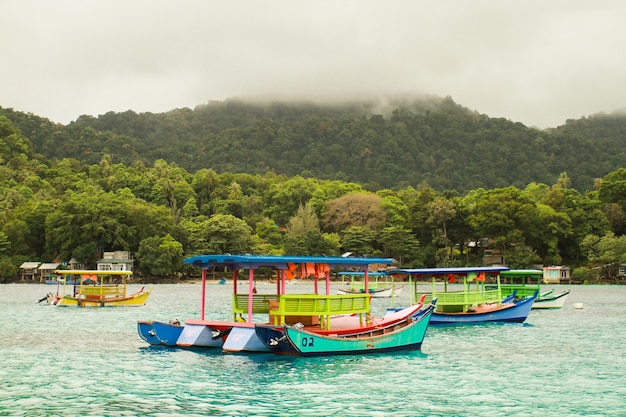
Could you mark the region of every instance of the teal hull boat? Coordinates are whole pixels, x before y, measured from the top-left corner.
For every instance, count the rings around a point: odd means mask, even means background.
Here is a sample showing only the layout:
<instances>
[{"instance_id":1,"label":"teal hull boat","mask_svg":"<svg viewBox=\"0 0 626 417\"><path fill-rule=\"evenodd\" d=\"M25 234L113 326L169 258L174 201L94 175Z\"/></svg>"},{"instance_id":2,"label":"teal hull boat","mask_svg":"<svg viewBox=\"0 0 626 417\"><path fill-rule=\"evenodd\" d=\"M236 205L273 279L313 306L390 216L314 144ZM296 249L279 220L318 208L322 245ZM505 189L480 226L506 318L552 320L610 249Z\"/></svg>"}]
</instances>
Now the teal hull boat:
<instances>
[{"instance_id":1,"label":"teal hull boat","mask_svg":"<svg viewBox=\"0 0 626 417\"><path fill-rule=\"evenodd\" d=\"M406 350L420 350L434 306L430 305L414 315L409 317L392 327L383 329L375 329L365 334L338 336L317 334L299 328L295 326L285 325L285 334L288 341L297 356L319 356L373 353Z\"/></svg>"}]
</instances>

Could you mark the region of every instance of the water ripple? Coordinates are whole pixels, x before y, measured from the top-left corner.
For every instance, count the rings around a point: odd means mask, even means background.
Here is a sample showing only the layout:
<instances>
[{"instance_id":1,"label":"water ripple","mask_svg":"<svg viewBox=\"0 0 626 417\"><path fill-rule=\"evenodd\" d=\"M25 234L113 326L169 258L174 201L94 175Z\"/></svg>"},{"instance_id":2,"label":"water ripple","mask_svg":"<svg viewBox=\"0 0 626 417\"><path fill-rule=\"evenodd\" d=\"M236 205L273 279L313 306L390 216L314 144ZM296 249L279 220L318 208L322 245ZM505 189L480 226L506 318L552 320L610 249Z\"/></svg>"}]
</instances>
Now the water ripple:
<instances>
[{"instance_id":1,"label":"water ripple","mask_svg":"<svg viewBox=\"0 0 626 417\"><path fill-rule=\"evenodd\" d=\"M0 285L4 302L0 307L1 316L7 318L0 327L0 416L46 415L51 416L296 416L625 416L626 362L622 347L626 334L624 322L626 287L574 287L565 308L553 311L532 311L527 324L430 327L421 352L402 352L382 355L311 358L281 357L269 354L223 354L215 350L188 350L148 347L136 336L137 319L198 318L198 287L190 285L157 285L146 307L122 309L88 309L54 308L33 303L48 290L44 285ZM206 315L214 319L229 319L230 288L212 285L208 290L211 301ZM572 309L572 302L585 302L584 310Z\"/></svg>"}]
</instances>

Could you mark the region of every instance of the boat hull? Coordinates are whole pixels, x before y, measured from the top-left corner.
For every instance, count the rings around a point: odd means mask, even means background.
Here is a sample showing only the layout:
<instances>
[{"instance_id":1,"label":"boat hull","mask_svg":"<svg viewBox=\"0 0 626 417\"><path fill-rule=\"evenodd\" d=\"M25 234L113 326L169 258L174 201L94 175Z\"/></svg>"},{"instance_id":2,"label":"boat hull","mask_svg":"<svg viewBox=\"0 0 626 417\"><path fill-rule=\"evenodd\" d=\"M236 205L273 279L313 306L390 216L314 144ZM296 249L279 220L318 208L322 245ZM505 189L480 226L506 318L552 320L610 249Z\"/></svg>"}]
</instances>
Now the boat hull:
<instances>
[{"instance_id":1,"label":"boat hull","mask_svg":"<svg viewBox=\"0 0 626 417\"><path fill-rule=\"evenodd\" d=\"M149 290L143 290L125 297L113 297L94 300L95 299L84 298L80 296L76 297L67 295L59 297L55 305L60 306L98 307L132 306L144 306L151 293L151 289Z\"/></svg>"},{"instance_id":2,"label":"boat hull","mask_svg":"<svg viewBox=\"0 0 626 417\"><path fill-rule=\"evenodd\" d=\"M181 347L221 348L223 346L225 337L228 331L228 327L209 326L204 324L194 323L190 323L186 321L183 329L177 340L176 346Z\"/></svg>"},{"instance_id":3,"label":"boat hull","mask_svg":"<svg viewBox=\"0 0 626 417\"><path fill-rule=\"evenodd\" d=\"M146 321L142 320L138 322L138 328L137 326L138 333L141 339L152 345L160 345L161 343L158 337L156 337L156 333L154 330L153 321Z\"/></svg>"},{"instance_id":4,"label":"boat hull","mask_svg":"<svg viewBox=\"0 0 626 417\"><path fill-rule=\"evenodd\" d=\"M536 299L533 304L532 309L557 309L562 308L571 290L567 290L555 295L551 295L547 297L543 297Z\"/></svg>"},{"instance_id":5,"label":"boat hull","mask_svg":"<svg viewBox=\"0 0 626 417\"><path fill-rule=\"evenodd\" d=\"M161 345L166 346L176 346L179 337L183 330L184 326L179 323L175 322L160 322L156 321L152 323L155 334Z\"/></svg>"},{"instance_id":6,"label":"boat hull","mask_svg":"<svg viewBox=\"0 0 626 417\"><path fill-rule=\"evenodd\" d=\"M339 336L321 335L286 325L285 334L289 343L299 356L316 356L339 355L387 352L406 350L419 350L423 342L425 335L434 307L429 305L420 315L408 317L406 320L387 329L381 329L378 334L372 332L372 336Z\"/></svg>"},{"instance_id":7,"label":"boat hull","mask_svg":"<svg viewBox=\"0 0 626 417\"><path fill-rule=\"evenodd\" d=\"M421 302L410 307L389 312L383 318L373 318L367 323L360 323L358 317L348 317L344 316L331 318L331 324L330 329L310 328L304 328L308 331L320 335L326 335L344 337L363 335L392 327L405 320L409 317L419 315L423 306L423 296ZM287 354L298 355L298 353L289 343L285 335L284 326L261 324L256 324L255 329L257 336L266 347L271 351L278 354Z\"/></svg>"},{"instance_id":8,"label":"boat hull","mask_svg":"<svg viewBox=\"0 0 626 417\"><path fill-rule=\"evenodd\" d=\"M258 337L253 324L253 327L245 326L234 326L230 331L222 347L225 352L271 352L268 348Z\"/></svg>"},{"instance_id":9,"label":"boat hull","mask_svg":"<svg viewBox=\"0 0 626 417\"><path fill-rule=\"evenodd\" d=\"M482 312L446 313L442 313L434 312L430 320L430 324L435 325L458 324L473 324L495 322L506 322L521 323L526 320L534 303L536 297L534 296L511 304L502 304L502 306L490 311Z\"/></svg>"},{"instance_id":10,"label":"boat hull","mask_svg":"<svg viewBox=\"0 0 626 417\"><path fill-rule=\"evenodd\" d=\"M255 327L255 331L259 339L272 353L284 355L299 355L298 351L294 349L288 341L285 334L284 326L277 326L262 324L257 324Z\"/></svg>"}]
</instances>

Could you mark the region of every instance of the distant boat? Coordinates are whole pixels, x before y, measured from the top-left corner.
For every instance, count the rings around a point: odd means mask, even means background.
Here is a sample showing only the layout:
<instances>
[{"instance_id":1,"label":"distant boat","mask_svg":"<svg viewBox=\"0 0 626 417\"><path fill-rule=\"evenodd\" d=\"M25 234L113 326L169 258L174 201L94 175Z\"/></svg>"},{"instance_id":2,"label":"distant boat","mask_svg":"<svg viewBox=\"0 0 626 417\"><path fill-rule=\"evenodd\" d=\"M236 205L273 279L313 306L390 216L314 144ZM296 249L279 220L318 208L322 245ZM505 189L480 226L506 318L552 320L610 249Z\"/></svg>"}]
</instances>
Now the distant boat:
<instances>
[{"instance_id":1,"label":"distant boat","mask_svg":"<svg viewBox=\"0 0 626 417\"><path fill-rule=\"evenodd\" d=\"M524 322L528 316L537 294L516 302L503 302L503 296L500 287L500 272L510 270L506 267L472 267L429 268L417 269L400 269L389 272L393 274L409 276L410 282L413 282L413 293L417 294L417 284L412 279L418 276L423 277L428 276L432 277L432 288L431 297L437 300L436 308L430 320L430 324L471 324L493 322ZM497 284L494 289L488 288L485 284L487 274L495 277ZM452 284L456 282L457 277L462 279L463 283L461 288Z\"/></svg>"},{"instance_id":2,"label":"distant boat","mask_svg":"<svg viewBox=\"0 0 626 417\"><path fill-rule=\"evenodd\" d=\"M518 300L531 296L536 293L538 294L532 306L533 309L560 309L564 304L571 290L565 290L559 293L554 293L554 289L547 291L541 293L541 283L544 273L542 270L532 269L516 269L518 270L501 271L501 277L504 282L501 282L501 289L504 296L515 292L517 301Z\"/></svg>"},{"instance_id":3,"label":"distant boat","mask_svg":"<svg viewBox=\"0 0 626 417\"><path fill-rule=\"evenodd\" d=\"M56 294L48 298L50 304L60 306L96 307L119 306L139 306L145 304L152 290L144 287L134 293L128 293L127 278L132 275L132 271L111 271L89 270L56 270L55 274L61 277L68 277L76 283L72 285L68 284L61 285L59 280ZM112 283L106 283L106 277L112 277Z\"/></svg>"},{"instance_id":4,"label":"distant boat","mask_svg":"<svg viewBox=\"0 0 626 417\"><path fill-rule=\"evenodd\" d=\"M393 277L383 272L369 272L368 276L371 280L366 287L365 283L363 279L365 273L360 271L354 272L348 271L337 274L342 278L343 287L337 290L337 294L355 294L367 292L374 298L390 298L399 296L404 288L404 285L394 285Z\"/></svg>"},{"instance_id":5,"label":"distant boat","mask_svg":"<svg viewBox=\"0 0 626 417\"><path fill-rule=\"evenodd\" d=\"M533 309L558 309L563 307L570 292L570 290L565 290L565 291L555 294L542 295L539 299L538 297L533 304Z\"/></svg>"},{"instance_id":6,"label":"distant boat","mask_svg":"<svg viewBox=\"0 0 626 417\"><path fill-rule=\"evenodd\" d=\"M397 286L379 289L372 289L367 292L374 298L390 298L395 296L399 296L404 288L405 287L402 285ZM336 294L351 294L364 293L364 290L360 289L357 290L353 289L347 289L338 289Z\"/></svg>"}]
</instances>

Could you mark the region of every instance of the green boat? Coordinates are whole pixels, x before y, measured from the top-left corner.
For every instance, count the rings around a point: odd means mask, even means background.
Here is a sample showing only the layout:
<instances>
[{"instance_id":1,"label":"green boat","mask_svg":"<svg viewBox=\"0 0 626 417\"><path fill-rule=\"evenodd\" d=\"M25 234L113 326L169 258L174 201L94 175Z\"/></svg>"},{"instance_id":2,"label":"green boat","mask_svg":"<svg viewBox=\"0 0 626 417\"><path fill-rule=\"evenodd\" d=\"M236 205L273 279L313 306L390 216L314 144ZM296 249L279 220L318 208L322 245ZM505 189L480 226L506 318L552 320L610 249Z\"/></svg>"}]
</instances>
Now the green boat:
<instances>
[{"instance_id":1,"label":"green boat","mask_svg":"<svg viewBox=\"0 0 626 417\"><path fill-rule=\"evenodd\" d=\"M507 296L515 294L515 299L523 299L531 297L536 291L538 295L531 309L557 309L563 306L570 290L566 290L555 294L553 289L547 291L541 292L541 283L544 274L542 270L534 269L518 269L500 272L502 296Z\"/></svg>"},{"instance_id":2,"label":"green boat","mask_svg":"<svg viewBox=\"0 0 626 417\"><path fill-rule=\"evenodd\" d=\"M375 329L369 332L355 335L321 335L305 330L300 326L285 325L284 329L287 340L297 354L301 356L317 356L357 354L398 351L403 350L420 350L434 306L431 304L418 311L415 315L411 316L389 328Z\"/></svg>"}]
</instances>

